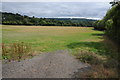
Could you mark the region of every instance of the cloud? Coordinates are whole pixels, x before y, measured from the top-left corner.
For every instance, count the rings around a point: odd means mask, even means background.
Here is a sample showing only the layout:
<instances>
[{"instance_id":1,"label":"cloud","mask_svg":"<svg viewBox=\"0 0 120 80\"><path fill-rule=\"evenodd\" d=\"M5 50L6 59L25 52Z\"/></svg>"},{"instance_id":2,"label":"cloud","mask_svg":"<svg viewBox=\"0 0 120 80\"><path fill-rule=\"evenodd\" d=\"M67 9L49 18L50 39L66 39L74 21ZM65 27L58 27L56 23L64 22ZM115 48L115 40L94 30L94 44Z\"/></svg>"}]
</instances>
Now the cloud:
<instances>
[{"instance_id":1,"label":"cloud","mask_svg":"<svg viewBox=\"0 0 120 80\"><path fill-rule=\"evenodd\" d=\"M114 0L2 0L2 2L109 2Z\"/></svg>"},{"instance_id":2,"label":"cloud","mask_svg":"<svg viewBox=\"0 0 120 80\"><path fill-rule=\"evenodd\" d=\"M101 18L105 15L106 12L110 7L109 3L101 2L58 2L60 3L56 2L4 2L3 4L2 11L7 12L19 13L23 15L33 16L40 17L80 17Z\"/></svg>"}]
</instances>

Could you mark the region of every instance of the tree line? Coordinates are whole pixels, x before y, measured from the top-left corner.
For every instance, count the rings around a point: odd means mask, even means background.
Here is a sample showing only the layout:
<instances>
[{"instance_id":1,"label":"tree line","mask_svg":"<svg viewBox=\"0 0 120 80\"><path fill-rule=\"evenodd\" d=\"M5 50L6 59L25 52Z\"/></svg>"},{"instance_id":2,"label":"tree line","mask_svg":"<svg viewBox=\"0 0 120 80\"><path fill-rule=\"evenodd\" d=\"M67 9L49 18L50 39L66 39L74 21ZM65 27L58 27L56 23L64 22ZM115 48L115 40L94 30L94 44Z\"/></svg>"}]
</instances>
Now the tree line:
<instances>
[{"instance_id":1,"label":"tree line","mask_svg":"<svg viewBox=\"0 0 120 80\"><path fill-rule=\"evenodd\" d=\"M101 30L105 30L105 34L111 39L115 42L119 44L117 45L120 45L120 1L114 1L109 3L112 4L112 8L108 10L108 11L105 17L101 20L96 21L94 24L94 29Z\"/></svg>"},{"instance_id":2,"label":"tree line","mask_svg":"<svg viewBox=\"0 0 120 80\"><path fill-rule=\"evenodd\" d=\"M74 19L76 18L72 19L68 18L67 19L63 18L39 18L32 16L34 17L30 17L25 15L21 15L17 13L15 14L13 13L1 12L2 16L2 24L7 25L29 25L44 26L75 26L88 27L92 27L95 20L89 19Z\"/></svg>"}]
</instances>

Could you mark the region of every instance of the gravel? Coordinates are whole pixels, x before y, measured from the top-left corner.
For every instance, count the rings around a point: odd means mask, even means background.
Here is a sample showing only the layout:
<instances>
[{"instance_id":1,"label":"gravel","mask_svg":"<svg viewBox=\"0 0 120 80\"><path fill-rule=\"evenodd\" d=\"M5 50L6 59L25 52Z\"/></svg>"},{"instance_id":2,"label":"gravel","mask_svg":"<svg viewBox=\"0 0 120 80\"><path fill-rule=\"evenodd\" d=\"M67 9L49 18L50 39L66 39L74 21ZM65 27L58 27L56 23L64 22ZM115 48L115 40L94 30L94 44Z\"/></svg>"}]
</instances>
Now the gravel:
<instances>
[{"instance_id":1,"label":"gravel","mask_svg":"<svg viewBox=\"0 0 120 80\"><path fill-rule=\"evenodd\" d=\"M46 53L44 53L32 58L33 59L29 59L23 60L19 62L15 61L7 63L3 62L2 65L2 77L5 78L74 78L75 73L76 73L81 69L89 67L89 65L81 62L75 58L75 57L70 54L70 51L66 50L58 50L58 51Z\"/></svg>"}]
</instances>

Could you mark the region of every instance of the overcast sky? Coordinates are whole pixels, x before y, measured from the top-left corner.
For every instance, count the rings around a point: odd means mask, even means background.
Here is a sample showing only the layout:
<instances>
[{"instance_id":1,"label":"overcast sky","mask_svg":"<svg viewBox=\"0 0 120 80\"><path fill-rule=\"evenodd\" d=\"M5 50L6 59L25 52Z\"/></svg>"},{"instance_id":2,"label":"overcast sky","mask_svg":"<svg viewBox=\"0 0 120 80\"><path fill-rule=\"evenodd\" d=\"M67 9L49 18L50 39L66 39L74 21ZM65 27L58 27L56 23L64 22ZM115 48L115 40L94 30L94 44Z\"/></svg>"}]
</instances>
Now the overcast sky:
<instances>
[{"instance_id":1,"label":"overcast sky","mask_svg":"<svg viewBox=\"0 0 120 80\"><path fill-rule=\"evenodd\" d=\"M6 12L19 13L23 15L33 16L40 17L79 17L94 18L101 18L105 15L107 11L111 6L108 2L112 0L102 0L107 2L92 2L96 0L91 0L92 1L90 2L62 2L64 1L58 2L2 2L2 11ZM10 1L15 1L13 0L9 0ZM4 1L8 1L8 0L4 0ZM87 1L91 1L89 0L87 0ZM59 1L61 0L56 0ZM49 1L51 0L47 0ZM75 0L77 1L79 0ZM84 0L80 0L82 1ZM97 0L99 1L101 0Z\"/></svg>"},{"instance_id":2,"label":"overcast sky","mask_svg":"<svg viewBox=\"0 0 120 80\"><path fill-rule=\"evenodd\" d=\"M2 2L109 2L114 0L2 0Z\"/></svg>"}]
</instances>

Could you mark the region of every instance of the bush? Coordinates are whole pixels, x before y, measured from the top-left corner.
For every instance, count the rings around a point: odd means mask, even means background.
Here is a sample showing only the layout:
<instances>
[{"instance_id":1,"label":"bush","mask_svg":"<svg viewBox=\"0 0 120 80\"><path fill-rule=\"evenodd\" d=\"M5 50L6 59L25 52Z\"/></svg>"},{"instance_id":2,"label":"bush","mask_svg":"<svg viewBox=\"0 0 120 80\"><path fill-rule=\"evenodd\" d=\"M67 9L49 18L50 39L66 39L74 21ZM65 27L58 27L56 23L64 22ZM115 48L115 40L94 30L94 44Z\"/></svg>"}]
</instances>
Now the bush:
<instances>
[{"instance_id":1,"label":"bush","mask_svg":"<svg viewBox=\"0 0 120 80\"><path fill-rule=\"evenodd\" d=\"M99 20L95 22L94 25L94 29L97 30L105 30L106 29L105 26L105 21L103 20Z\"/></svg>"},{"instance_id":2,"label":"bush","mask_svg":"<svg viewBox=\"0 0 120 80\"><path fill-rule=\"evenodd\" d=\"M94 29L101 30L105 30L106 35L111 39L118 44L119 47L120 45L120 36L119 38L120 34L120 5L116 5L114 6L110 9L108 11L106 14L106 16L101 20L95 22L94 25Z\"/></svg>"},{"instance_id":3,"label":"bush","mask_svg":"<svg viewBox=\"0 0 120 80\"><path fill-rule=\"evenodd\" d=\"M106 35L108 35L108 37L112 39L113 41L114 39L114 42L118 43L119 46L120 44L120 36L119 38L120 34L120 5L116 5L118 6L114 6L109 12L109 16L111 13L112 17L108 16L111 18L108 20L107 19L106 26ZM106 16L107 16L107 15L106 14Z\"/></svg>"}]
</instances>

